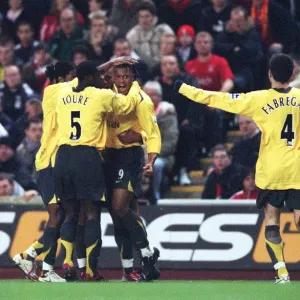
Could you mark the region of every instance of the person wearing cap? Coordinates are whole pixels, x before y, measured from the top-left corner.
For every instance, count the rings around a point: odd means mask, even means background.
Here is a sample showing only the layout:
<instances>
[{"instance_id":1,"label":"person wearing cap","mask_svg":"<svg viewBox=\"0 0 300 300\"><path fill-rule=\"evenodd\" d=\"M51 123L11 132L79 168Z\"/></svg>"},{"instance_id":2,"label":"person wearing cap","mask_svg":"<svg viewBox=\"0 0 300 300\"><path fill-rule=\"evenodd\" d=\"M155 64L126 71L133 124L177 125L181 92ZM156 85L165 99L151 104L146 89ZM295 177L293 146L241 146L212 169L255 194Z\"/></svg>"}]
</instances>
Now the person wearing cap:
<instances>
[{"instance_id":1,"label":"person wearing cap","mask_svg":"<svg viewBox=\"0 0 300 300\"><path fill-rule=\"evenodd\" d=\"M195 37L195 31L193 27L189 25L183 25L178 29L177 33L178 43L179 41L179 46L177 50L184 64L188 61L197 57L197 53L195 50L193 45Z\"/></svg>"}]
</instances>

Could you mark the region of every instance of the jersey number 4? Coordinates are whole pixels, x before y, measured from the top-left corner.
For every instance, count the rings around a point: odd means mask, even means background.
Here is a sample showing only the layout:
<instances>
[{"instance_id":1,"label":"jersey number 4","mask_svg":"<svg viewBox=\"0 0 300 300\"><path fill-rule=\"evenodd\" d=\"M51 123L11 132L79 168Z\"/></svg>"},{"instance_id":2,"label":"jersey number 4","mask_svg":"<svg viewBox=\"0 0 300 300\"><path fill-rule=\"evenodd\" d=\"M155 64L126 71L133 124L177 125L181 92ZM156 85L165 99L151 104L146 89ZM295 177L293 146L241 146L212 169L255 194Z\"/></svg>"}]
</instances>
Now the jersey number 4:
<instances>
[{"instance_id":1,"label":"jersey number 4","mask_svg":"<svg viewBox=\"0 0 300 300\"><path fill-rule=\"evenodd\" d=\"M287 116L281 132L281 139L286 139L287 141L287 146L293 146L293 141L295 137L295 134L293 130L293 116L292 114L288 114Z\"/></svg>"},{"instance_id":2,"label":"jersey number 4","mask_svg":"<svg viewBox=\"0 0 300 300\"><path fill-rule=\"evenodd\" d=\"M73 130L72 134L71 132L70 139L73 140L78 140L81 136L81 126L79 122L75 119L80 119L80 111L72 111L71 114L71 126L74 130L75 127L75 135Z\"/></svg>"}]
</instances>

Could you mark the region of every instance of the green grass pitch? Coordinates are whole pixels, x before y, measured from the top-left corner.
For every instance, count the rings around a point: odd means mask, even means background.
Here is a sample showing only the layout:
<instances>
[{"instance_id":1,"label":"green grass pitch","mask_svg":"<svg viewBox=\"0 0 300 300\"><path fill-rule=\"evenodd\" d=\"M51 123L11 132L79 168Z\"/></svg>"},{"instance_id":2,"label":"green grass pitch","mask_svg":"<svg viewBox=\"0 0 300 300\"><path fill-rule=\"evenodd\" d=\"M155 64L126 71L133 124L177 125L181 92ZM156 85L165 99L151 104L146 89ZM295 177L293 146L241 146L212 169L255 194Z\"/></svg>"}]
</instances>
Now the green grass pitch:
<instances>
[{"instance_id":1,"label":"green grass pitch","mask_svg":"<svg viewBox=\"0 0 300 300\"><path fill-rule=\"evenodd\" d=\"M37 299L42 300L66 300L108 300L112 299L116 300L120 299L133 300L156 300L160 299L165 300L169 299L174 300L202 300L243 300L247 299L251 300L270 299L299 299L300 282L292 282L291 284L277 285L270 281L171 281L161 281L150 283L125 283L113 281L102 283L65 283L61 284L32 282L25 280L0 280L0 299L15 300L33 300Z\"/></svg>"}]
</instances>

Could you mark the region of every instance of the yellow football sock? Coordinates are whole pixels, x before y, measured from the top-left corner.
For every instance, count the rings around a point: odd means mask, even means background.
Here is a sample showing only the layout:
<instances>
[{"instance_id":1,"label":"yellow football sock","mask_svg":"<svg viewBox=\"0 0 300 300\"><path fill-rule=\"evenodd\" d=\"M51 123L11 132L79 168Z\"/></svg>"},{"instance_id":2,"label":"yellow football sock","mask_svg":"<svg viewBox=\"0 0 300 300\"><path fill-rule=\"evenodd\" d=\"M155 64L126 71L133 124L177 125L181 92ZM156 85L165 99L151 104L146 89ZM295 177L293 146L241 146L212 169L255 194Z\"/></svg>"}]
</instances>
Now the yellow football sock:
<instances>
[{"instance_id":1,"label":"yellow football sock","mask_svg":"<svg viewBox=\"0 0 300 300\"><path fill-rule=\"evenodd\" d=\"M92 277L94 276L96 272L97 264L95 266L95 263L97 263L97 258L98 254L97 251L92 251L97 247L98 243L98 239L95 243L86 249L86 274L88 274ZM97 255L96 256L96 257L93 256Z\"/></svg>"},{"instance_id":2,"label":"yellow football sock","mask_svg":"<svg viewBox=\"0 0 300 300\"><path fill-rule=\"evenodd\" d=\"M61 243L65 251L65 255L64 262L62 263L70 265L72 268L74 265L72 259L73 251L74 247L74 243L69 242L64 240L61 240Z\"/></svg>"},{"instance_id":3,"label":"yellow football sock","mask_svg":"<svg viewBox=\"0 0 300 300\"><path fill-rule=\"evenodd\" d=\"M274 267L277 271L278 273L278 277L280 277L283 275L288 275L288 272L286 268L283 253L283 241L280 242L282 243L277 244L273 243L266 239L265 238L267 249L271 258L272 262L275 263Z\"/></svg>"},{"instance_id":4,"label":"yellow football sock","mask_svg":"<svg viewBox=\"0 0 300 300\"><path fill-rule=\"evenodd\" d=\"M37 240L26 250L22 253L24 258L24 259L28 259L28 255L29 256L33 258L34 258L43 252L43 247L44 245ZM35 251L36 253L33 252Z\"/></svg>"}]
</instances>

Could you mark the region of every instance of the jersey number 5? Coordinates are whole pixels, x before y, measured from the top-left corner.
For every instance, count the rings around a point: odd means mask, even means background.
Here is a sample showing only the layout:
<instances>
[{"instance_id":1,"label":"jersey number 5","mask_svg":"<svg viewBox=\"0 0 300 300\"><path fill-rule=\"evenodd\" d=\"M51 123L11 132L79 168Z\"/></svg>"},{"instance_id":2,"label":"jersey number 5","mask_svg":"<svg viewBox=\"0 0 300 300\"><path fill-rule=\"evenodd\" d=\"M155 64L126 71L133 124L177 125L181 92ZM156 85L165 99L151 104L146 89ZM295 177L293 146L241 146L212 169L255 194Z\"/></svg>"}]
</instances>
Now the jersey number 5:
<instances>
[{"instance_id":1,"label":"jersey number 5","mask_svg":"<svg viewBox=\"0 0 300 300\"><path fill-rule=\"evenodd\" d=\"M281 132L281 139L286 139L287 141L287 146L293 146L293 141L295 137L295 134L293 130L293 116L292 114L288 114L285 121L284 125Z\"/></svg>"},{"instance_id":2,"label":"jersey number 5","mask_svg":"<svg viewBox=\"0 0 300 300\"><path fill-rule=\"evenodd\" d=\"M80 111L72 111L71 114L71 127L74 128L75 126L75 135L74 132L71 133L70 138L72 140L78 140L81 136L81 128L80 123L75 119L80 119Z\"/></svg>"}]
</instances>

